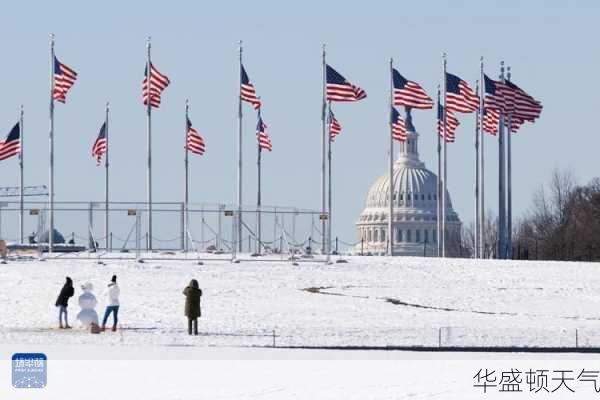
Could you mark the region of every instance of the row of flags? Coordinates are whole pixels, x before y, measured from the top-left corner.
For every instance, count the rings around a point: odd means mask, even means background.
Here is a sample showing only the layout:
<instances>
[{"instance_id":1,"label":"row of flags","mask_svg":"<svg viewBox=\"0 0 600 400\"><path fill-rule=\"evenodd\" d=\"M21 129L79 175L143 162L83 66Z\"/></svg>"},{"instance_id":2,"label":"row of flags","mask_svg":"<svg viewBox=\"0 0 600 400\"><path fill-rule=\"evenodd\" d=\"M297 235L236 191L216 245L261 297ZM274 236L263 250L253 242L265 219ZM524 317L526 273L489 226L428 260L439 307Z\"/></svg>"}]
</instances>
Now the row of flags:
<instances>
[{"instance_id":1,"label":"row of flags","mask_svg":"<svg viewBox=\"0 0 600 400\"><path fill-rule=\"evenodd\" d=\"M515 132L526 122L533 122L539 117L542 110L542 104L511 81L502 82L494 80L484 74L484 116L482 126L484 131L493 135L497 134L501 113L511 116L511 132ZM438 101L438 133L443 136L444 128L444 111L446 124L446 142L454 142L456 130L460 123L454 113L472 113L479 109L479 98L477 91L473 91L466 81L453 74L446 73L446 91L445 106ZM404 77L396 69L392 69L393 101L391 112L392 137L400 142L406 140L406 124L395 106L402 106L414 109L432 109L434 104L433 100L419 84ZM366 91L351 83L330 65L326 65L326 100L330 102L352 102L359 101L367 97ZM250 103L257 112L257 121L256 135L259 148L272 151L271 139L260 113L262 102L242 65L240 94L241 100ZM150 72L146 66L142 87L142 104L156 108L160 108L162 92L170 85L170 79L150 63ZM67 94L77 79L77 72L54 57L54 81L53 98L65 104ZM18 123L0 145L0 161L20 153L20 131ZM188 118L186 149L194 154L203 155L206 150L205 142ZM108 147L106 136L106 127L104 123L92 148L92 155L99 165ZM342 131L341 125L330 108L328 120L330 140L333 141Z\"/></svg>"},{"instance_id":2,"label":"row of flags","mask_svg":"<svg viewBox=\"0 0 600 400\"><path fill-rule=\"evenodd\" d=\"M460 76L447 73L444 55L443 97L438 88L437 105L438 154L440 160L440 140L444 140L444 164L442 186L440 190L441 165L438 160L438 192L444 194L446 190L446 143L455 142L457 128L461 124L455 113L465 114L478 112L476 141L477 167L479 169L478 135L486 132L495 135L503 124L514 134L525 122L534 122L541 115L542 104L511 81L509 72L505 80L503 67L500 82L483 75L483 61L481 65L481 80L474 91ZM322 184L322 213L329 212L323 220L323 246L325 246L325 234L331 236L331 144L342 131L341 123L336 119L331 107L333 102L359 102L367 97L365 90L349 81L325 61L325 50L323 46L323 67L324 77L322 122L323 126L321 186ZM434 101L418 83L407 79L394 68L390 59L390 176L393 170L393 140L407 141L408 130L414 130L410 118L406 123L396 107L404 106L409 118L411 109L425 110L434 108ZM242 50L240 41L239 128L238 179L238 204L241 212L242 198L241 144L242 136L242 102L248 102L257 112L256 136L258 149L258 175L259 179L258 202L260 207L260 163L262 150L272 151L273 146L261 113L263 104L242 63ZM51 119L50 142L51 146L50 169L50 233L53 225L53 119L54 101L65 103L69 91L77 81L78 75L76 71L59 61L54 54L54 43L52 40L52 83L50 115ZM151 120L152 108L160 108L163 92L171 83L168 76L160 72L150 60L150 41L148 41L148 57L142 83L142 103L147 106L148 128L148 144L151 138ZM206 143L190 120L186 101L185 159L186 176L185 204L188 200L188 153L203 155L206 151ZM106 175L106 204L108 202L108 103L105 120L92 147L92 155L99 166L105 159ZM4 140L0 142L0 161L21 153L22 117ZM147 189L149 210L148 217L149 237L151 238L152 215L150 146L148 145L148 181ZM444 224L437 230L444 233L442 237L442 254L445 255L445 195L439 208ZM325 177L325 161L327 133L329 137L329 178ZM325 195L326 182L329 182L329 209L326 208ZM241 238L241 213L238 222L239 237ZM477 207L479 204L477 182L475 189ZM390 197L390 216L392 213L393 201ZM510 228L510 199L509 195L509 232ZM510 156L510 135L507 149ZM393 256L392 241L390 242L390 252ZM388 231L392 232L391 217ZM504 169L501 156L500 171ZM504 208L501 197L500 209ZM480 163L483 169L483 157ZM501 172L500 181L504 179Z\"/></svg>"}]
</instances>

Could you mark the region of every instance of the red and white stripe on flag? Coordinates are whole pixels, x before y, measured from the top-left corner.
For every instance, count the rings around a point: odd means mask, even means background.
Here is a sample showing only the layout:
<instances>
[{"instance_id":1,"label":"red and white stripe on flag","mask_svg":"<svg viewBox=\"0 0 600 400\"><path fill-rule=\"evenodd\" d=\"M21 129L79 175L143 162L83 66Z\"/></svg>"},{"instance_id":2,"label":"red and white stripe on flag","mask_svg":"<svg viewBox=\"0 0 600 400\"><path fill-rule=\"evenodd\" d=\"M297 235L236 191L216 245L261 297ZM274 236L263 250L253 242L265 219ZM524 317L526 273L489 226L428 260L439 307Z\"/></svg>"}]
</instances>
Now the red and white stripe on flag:
<instances>
[{"instance_id":1,"label":"red and white stripe on flag","mask_svg":"<svg viewBox=\"0 0 600 400\"><path fill-rule=\"evenodd\" d=\"M77 79L77 73L72 69L62 63L61 64L55 56L54 73L53 92L52 96L54 100L64 103L66 102L66 96L68 91L74 84Z\"/></svg>"},{"instance_id":2,"label":"red and white stripe on flag","mask_svg":"<svg viewBox=\"0 0 600 400\"><path fill-rule=\"evenodd\" d=\"M261 102L256 93L255 87L250 83L246 84L242 83L240 93L242 101L250 102L254 109L259 109L261 106Z\"/></svg>"},{"instance_id":3,"label":"red and white stripe on flag","mask_svg":"<svg viewBox=\"0 0 600 400\"><path fill-rule=\"evenodd\" d=\"M94 144L92 151L92 156L96 159L97 163L97 165L100 165L103 156L106 152L107 148L107 142L106 138L98 138Z\"/></svg>"},{"instance_id":4,"label":"red and white stripe on flag","mask_svg":"<svg viewBox=\"0 0 600 400\"><path fill-rule=\"evenodd\" d=\"M21 153L21 143L20 139L5 143L4 141L0 141L0 161Z\"/></svg>"},{"instance_id":5,"label":"red and white stripe on flag","mask_svg":"<svg viewBox=\"0 0 600 400\"><path fill-rule=\"evenodd\" d=\"M395 122L392 123L392 135L393 139L403 142L406 141L407 137L407 133L405 123L403 118L399 116L398 116Z\"/></svg>"},{"instance_id":6,"label":"red and white stripe on flag","mask_svg":"<svg viewBox=\"0 0 600 400\"><path fill-rule=\"evenodd\" d=\"M455 132L457 128L460 124L456 117L451 111L447 110L446 113L446 142L451 143L455 141ZM443 138L444 133L443 130L443 120L438 119L438 134Z\"/></svg>"},{"instance_id":7,"label":"red and white stripe on flag","mask_svg":"<svg viewBox=\"0 0 600 400\"><path fill-rule=\"evenodd\" d=\"M148 104L148 98L150 98L150 103L151 107L159 108L161 101L161 95L164 89L170 84L170 80L167 76L162 74L155 68L153 64L150 64L150 85L148 85L148 73L146 72L142 85L142 92L143 104L146 105ZM148 91L148 86L151 88Z\"/></svg>"},{"instance_id":8,"label":"red and white stripe on flag","mask_svg":"<svg viewBox=\"0 0 600 400\"><path fill-rule=\"evenodd\" d=\"M330 114L330 120L329 124L330 124L329 130L330 134L330 138L331 142L335 142L335 137L340 134L342 130L342 126L341 125L338 121L333 114Z\"/></svg>"},{"instance_id":9,"label":"red and white stripe on flag","mask_svg":"<svg viewBox=\"0 0 600 400\"><path fill-rule=\"evenodd\" d=\"M187 134L187 142L186 146L188 151L190 151L195 154L202 155L204 154L206 149L204 139L200 136L195 128L189 127Z\"/></svg>"},{"instance_id":10,"label":"red and white stripe on flag","mask_svg":"<svg viewBox=\"0 0 600 400\"><path fill-rule=\"evenodd\" d=\"M261 149L265 150L272 151L272 144L271 140L269 136L266 132L258 132L257 135L258 144Z\"/></svg>"}]
</instances>

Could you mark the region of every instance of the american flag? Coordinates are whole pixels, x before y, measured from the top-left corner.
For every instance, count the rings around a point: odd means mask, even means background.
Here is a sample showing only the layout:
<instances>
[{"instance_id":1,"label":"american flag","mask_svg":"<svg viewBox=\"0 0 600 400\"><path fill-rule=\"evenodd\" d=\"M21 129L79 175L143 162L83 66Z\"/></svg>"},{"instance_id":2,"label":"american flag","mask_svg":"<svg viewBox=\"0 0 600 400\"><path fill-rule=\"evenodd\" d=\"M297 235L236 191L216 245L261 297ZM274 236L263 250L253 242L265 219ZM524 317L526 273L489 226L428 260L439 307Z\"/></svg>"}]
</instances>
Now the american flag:
<instances>
[{"instance_id":1,"label":"american flag","mask_svg":"<svg viewBox=\"0 0 600 400\"><path fill-rule=\"evenodd\" d=\"M361 100L367 97L366 91L348 82L344 77L327 64L326 69L326 98L328 101L347 102L352 102Z\"/></svg>"},{"instance_id":2,"label":"american flag","mask_svg":"<svg viewBox=\"0 0 600 400\"><path fill-rule=\"evenodd\" d=\"M469 87L467 83L458 77L449 73L446 73L446 94L445 105L449 111L452 111L464 113L468 113L476 111L479 106L479 98L475 92Z\"/></svg>"},{"instance_id":3,"label":"american flag","mask_svg":"<svg viewBox=\"0 0 600 400\"><path fill-rule=\"evenodd\" d=\"M143 104L148 106L148 97L150 97L150 103L151 107L159 108L161 101L161 95L164 89L170 84L170 80L167 76L162 74L156 69L152 63L150 63L150 94L148 88L148 68L146 67L142 86L142 90Z\"/></svg>"},{"instance_id":4,"label":"american flag","mask_svg":"<svg viewBox=\"0 0 600 400\"><path fill-rule=\"evenodd\" d=\"M267 127L263 120L259 114L256 133L258 142L259 149L264 150L272 151L272 145L271 140L269 136L266 131Z\"/></svg>"},{"instance_id":5,"label":"american flag","mask_svg":"<svg viewBox=\"0 0 600 400\"><path fill-rule=\"evenodd\" d=\"M0 160L4 160L13 156L21 153L20 125L18 122L11 130L4 141L0 141Z\"/></svg>"},{"instance_id":6,"label":"american flag","mask_svg":"<svg viewBox=\"0 0 600 400\"><path fill-rule=\"evenodd\" d=\"M187 150L195 154L202 155L205 153L205 143L203 138L199 134L197 130L193 128L192 123L188 117L187 119L187 133L186 146Z\"/></svg>"},{"instance_id":7,"label":"american flag","mask_svg":"<svg viewBox=\"0 0 600 400\"><path fill-rule=\"evenodd\" d=\"M455 132L460 123L456 117L450 109L446 109L446 142L455 142ZM442 137L444 136L443 121L444 107L438 102L438 133Z\"/></svg>"},{"instance_id":8,"label":"american flag","mask_svg":"<svg viewBox=\"0 0 600 400\"><path fill-rule=\"evenodd\" d=\"M391 107L391 113L392 135L393 139L403 142L407 139L407 132L406 128L405 123L399 112L397 111L395 107Z\"/></svg>"},{"instance_id":9,"label":"american flag","mask_svg":"<svg viewBox=\"0 0 600 400\"><path fill-rule=\"evenodd\" d=\"M98 165L102 164L101 163L102 156L106 153L107 149L106 128L106 123L103 123L101 127L97 138L93 146L92 151L92 155L96 160Z\"/></svg>"},{"instance_id":10,"label":"american flag","mask_svg":"<svg viewBox=\"0 0 600 400\"><path fill-rule=\"evenodd\" d=\"M329 112L329 124L330 142L334 142L336 136L340 134L342 130L341 124L340 124L331 110Z\"/></svg>"},{"instance_id":11,"label":"american flag","mask_svg":"<svg viewBox=\"0 0 600 400\"><path fill-rule=\"evenodd\" d=\"M513 111L514 107L514 97L515 95L514 90L507 85L499 81L495 81L484 75L484 92L485 90L484 103L486 108L495 109L507 113Z\"/></svg>"},{"instance_id":12,"label":"american flag","mask_svg":"<svg viewBox=\"0 0 600 400\"><path fill-rule=\"evenodd\" d=\"M540 116L542 109L542 104L512 82L508 81L505 84L514 91L514 107L513 116L519 119L532 122Z\"/></svg>"},{"instance_id":13,"label":"american flag","mask_svg":"<svg viewBox=\"0 0 600 400\"><path fill-rule=\"evenodd\" d=\"M74 84L77 79L77 74L75 71L64 64L58 61L59 60L54 56L54 78L53 99L63 103L67 102L66 101L66 95L68 91Z\"/></svg>"},{"instance_id":14,"label":"american flag","mask_svg":"<svg viewBox=\"0 0 600 400\"><path fill-rule=\"evenodd\" d=\"M243 65L241 67L241 83L240 92L241 100L251 103L254 108L258 110L261 106L261 100L257 97L255 89L252 83L251 83Z\"/></svg>"},{"instance_id":15,"label":"american flag","mask_svg":"<svg viewBox=\"0 0 600 400\"><path fill-rule=\"evenodd\" d=\"M396 69L392 69L392 77L394 89L394 106L405 106L417 109L431 109L433 106L433 100L428 96L423 88L418 84L412 81L406 80Z\"/></svg>"}]
</instances>

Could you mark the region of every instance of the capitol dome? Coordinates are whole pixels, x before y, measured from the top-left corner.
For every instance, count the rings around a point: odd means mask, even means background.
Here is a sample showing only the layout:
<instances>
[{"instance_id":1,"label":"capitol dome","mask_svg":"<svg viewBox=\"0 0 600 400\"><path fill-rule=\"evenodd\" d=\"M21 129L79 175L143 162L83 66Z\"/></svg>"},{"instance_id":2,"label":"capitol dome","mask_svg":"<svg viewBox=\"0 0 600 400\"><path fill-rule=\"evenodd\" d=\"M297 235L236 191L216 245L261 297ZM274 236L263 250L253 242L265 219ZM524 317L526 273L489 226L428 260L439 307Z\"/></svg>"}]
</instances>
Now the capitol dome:
<instances>
[{"instance_id":1,"label":"capitol dome","mask_svg":"<svg viewBox=\"0 0 600 400\"><path fill-rule=\"evenodd\" d=\"M394 255L429 256L436 256L438 247L437 220L437 176L425 167L424 163L420 161L418 153L418 134L415 130L408 111L406 120L407 138L405 142L400 142L398 157L394 163L392 176L393 182L393 249ZM388 225L390 182L389 173L385 173L376 180L367 193L366 205L357 222L358 236L360 242L355 249L355 253L386 254L388 245ZM460 256L460 237L461 223L457 214L453 209L448 191L446 191L446 256Z\"/></svg>"}]
</instances>

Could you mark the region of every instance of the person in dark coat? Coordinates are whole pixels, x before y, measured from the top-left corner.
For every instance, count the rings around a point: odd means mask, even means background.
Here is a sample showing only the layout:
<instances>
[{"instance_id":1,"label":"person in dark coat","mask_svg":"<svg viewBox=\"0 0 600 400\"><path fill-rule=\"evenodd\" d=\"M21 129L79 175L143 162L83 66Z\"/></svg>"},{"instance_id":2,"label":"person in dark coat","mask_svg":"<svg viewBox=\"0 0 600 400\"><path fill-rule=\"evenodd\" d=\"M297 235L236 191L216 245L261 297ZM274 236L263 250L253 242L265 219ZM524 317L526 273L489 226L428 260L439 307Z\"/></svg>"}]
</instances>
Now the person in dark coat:
<instances>
[{"instance_id":1,"label":"person in dark coat","mask_svg":"<svg viewBox=\"0 0 600 400\"><path fill-rule=\"evenodd\" d=\"M67 310L69 297L70 299L74 294L73 280L69 277L66 277L66 281L60 292L54 306L59 307L59 329L70 329L71 327L68 323L68 315ZM64 326L62 319L64 314Z\"/></svg>"},{"instance_id":2,"label":"person in dark coat","mask_svg":"<svg viewBox=\"0 0 600 400\"><path fill-rule=\"evenodd\" d=\"M201 315L200 300L202 295L202 291L199 287L198 281L196 279L192 279L189 285L183 290L183 294L186 296L185 309L185 315L188 319L188 334L191 335L192 333L192 327L193 329L193 334L198 336L198 319Z\"/></svg>"}]
</instances>

